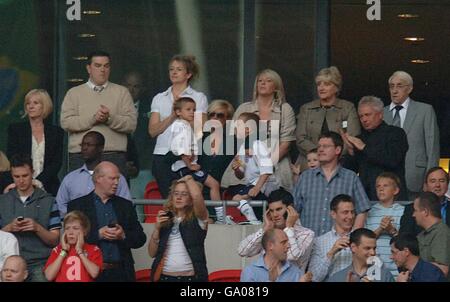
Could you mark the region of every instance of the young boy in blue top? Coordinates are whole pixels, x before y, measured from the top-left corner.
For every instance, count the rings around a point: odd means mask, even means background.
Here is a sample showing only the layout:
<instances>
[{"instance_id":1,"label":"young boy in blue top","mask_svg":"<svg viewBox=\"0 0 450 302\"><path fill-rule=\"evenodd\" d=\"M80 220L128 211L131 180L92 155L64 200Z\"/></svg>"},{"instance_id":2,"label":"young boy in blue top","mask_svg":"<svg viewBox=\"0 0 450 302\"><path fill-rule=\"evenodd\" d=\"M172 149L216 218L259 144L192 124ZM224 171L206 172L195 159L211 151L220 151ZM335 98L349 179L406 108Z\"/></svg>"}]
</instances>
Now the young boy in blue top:
<instances>
[{"instance_id":1,"label":"young boy in blue top","mask_svg":"<svg viewBox=\"0 0 450 302\"><path fill-rule=\"evenodd\" d=\"M386 268L389 269L395 278L398 274L397 267L390 257L391 256L390 243L391 238L397 235L400 224L400 220L405 207L395 202L396 197L400 191L400 181L398 176L390 172L384 172L377 177L376 182L376 190L379 201L369 210L366 222L366 227L374 232L377 237L377 254L384 263Z\"/></svg>"}]
</instances>

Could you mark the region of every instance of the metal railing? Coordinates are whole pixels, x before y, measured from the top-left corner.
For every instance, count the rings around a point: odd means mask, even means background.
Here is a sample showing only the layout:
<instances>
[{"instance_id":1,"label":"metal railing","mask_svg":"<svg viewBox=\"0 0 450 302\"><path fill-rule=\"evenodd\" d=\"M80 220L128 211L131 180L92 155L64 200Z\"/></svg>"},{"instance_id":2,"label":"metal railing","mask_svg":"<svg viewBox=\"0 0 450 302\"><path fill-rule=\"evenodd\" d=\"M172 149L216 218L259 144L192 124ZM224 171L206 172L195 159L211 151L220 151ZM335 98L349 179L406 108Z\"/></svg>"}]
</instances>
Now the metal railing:
<instances>
[{"instance_id":1,"label":"metal railing","mask_svg":"<svg viewBox=\"0 0 450 302\"><path fill-rule=\"evenodd\" d=\"M205 200L206 207L207 206L212 206L216 207L218 206L222 206L224 210L224 213L226 213L226 207L229 206L233 206L237 207L239 205L239 201L223 200L219 201ZM165 199L134 199L132 200L134 204L135 205L163 205L168 201ZM246 202L253 207L262 207L263 209L263 216L266 211L267 207L267 201L259 200L252 200Z\"/></svg>"}]
</instances>

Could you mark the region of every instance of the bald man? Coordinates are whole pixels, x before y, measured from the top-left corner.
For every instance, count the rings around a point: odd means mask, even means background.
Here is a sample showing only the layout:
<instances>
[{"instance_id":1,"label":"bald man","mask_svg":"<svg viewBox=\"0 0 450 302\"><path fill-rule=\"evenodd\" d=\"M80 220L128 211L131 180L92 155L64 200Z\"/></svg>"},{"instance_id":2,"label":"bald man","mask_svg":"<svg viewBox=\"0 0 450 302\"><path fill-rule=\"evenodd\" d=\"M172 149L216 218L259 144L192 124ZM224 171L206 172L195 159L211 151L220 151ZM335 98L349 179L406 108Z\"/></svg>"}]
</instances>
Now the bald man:
<instances>
[{"instance_id":1,"label":"bald man","mask_svg":"<svg viewBox=\"0 0 450 302\"><path fill-rule=\"evenodd\" d=\"M91 223L92 227L87 237L87 243L94 244L101 248L103 255L103 262L102 272L96 280L102 282L135 282L134 261L130 250L142 247L146 241L146 236L137 218L137 214L131 201L115 195L117 190L120 176L119 169L113 163L104 161L98 164L94 169L93 180L95 188L92 192L87 195L69 202L68 211L78 210L87 215Z\"/></svg>"},{"instance_id":2,"label":"bald man","mask_svg":"<svg viewBox=\"0 0 450 302\"><path fill-rule=\"evenodd\" d=\"M25 259L21 256L17 255L13 255L8 257L7 257L4 263L3 267L1 271L1 278L2 282L24 282L28 276L27 264Z\"/></svg>"}]
</instances>

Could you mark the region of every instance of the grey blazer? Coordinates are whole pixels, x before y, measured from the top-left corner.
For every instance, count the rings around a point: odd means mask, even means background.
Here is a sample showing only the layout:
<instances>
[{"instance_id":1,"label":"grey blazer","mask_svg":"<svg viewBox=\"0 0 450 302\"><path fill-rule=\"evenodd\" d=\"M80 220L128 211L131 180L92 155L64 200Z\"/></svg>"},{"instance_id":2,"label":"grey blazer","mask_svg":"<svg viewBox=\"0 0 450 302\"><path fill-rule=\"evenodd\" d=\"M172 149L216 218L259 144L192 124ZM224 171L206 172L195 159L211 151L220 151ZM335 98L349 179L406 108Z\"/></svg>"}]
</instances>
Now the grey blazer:
<instances>
[{"instance_id":1,"label":"grey blazer","mask_svg":"<svg viewBox=\"0 0 450 302\"><path fill-rule=\"evenodd\" d=\"M439 130L436 117L435 112L432 106L428 104L414 101L411 98L407 111L404 123L403 128L407 135L409 148L406 154L405 167L405 174L408 191L417 192L422 191L425 175L427 170L438 165L440 156L439 135ZM392 125L393 119L393 113L389 111L389 106L384 107L384 120L387 124Z\"/></svg>"}]
</instances>

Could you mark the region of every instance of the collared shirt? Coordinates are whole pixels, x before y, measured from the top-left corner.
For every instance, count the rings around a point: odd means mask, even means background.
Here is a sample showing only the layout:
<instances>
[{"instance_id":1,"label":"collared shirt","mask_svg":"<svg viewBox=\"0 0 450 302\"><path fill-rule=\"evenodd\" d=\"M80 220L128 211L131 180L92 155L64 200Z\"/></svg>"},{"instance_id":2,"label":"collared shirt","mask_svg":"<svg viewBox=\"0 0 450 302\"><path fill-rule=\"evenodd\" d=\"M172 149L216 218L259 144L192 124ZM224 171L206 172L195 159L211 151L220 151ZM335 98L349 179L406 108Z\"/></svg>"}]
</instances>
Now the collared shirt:
<instances>
[{"instance_id":1,"label":"collared shirt","mask_svg":"<svg viewBox=\"0 0 450 302\"><path fill-rule=\"evenodd\" d=\"M422 231L417 237L419 244L420 256L424 261L433 262L443 265L450 266L450 230L448 226L441 221L438 222L426 230Z\"/></svg>"},{"instance_id":2,"label":"collared shirt","mask_svg":"<svg viewBox=\"0 0 450 302\"><path fill-rule=\"evenodd\" d=\"M314 236L314 232L302 226L301 225L298 219L293 228L286 227L284 230L288 238L290 246L287 254L290 261L294 261L300 268L305 269L308 263L311 252ZM262 239L264 232L263 228L246 237L239 245L238 250L238 254L243 257L251 257L263 252L262 243Z\"/></svg>"},{"instance_id":3,"label":"collared shirt","mask_svg":"<svg viewBox=\"0 0 450 302\"><path fill-rule=\"evenodd\" d=\"M270 282L269 277L269 270L266 265L264 261L264 254L259 255L258 259L248 266L244 268L241 274L240 282ZM298 282L301 277L305 273L298 266L293 264L286 260L281 269L280 274L274 282Z\"/></svg>"},{"instance_id":4,"label":"collared shirt","mask_svg":"<svg viewBox=\"0 0 450 302\"><path fill-rule=\"evenodd\" d=\"M159 113L161 121L170 116L173 109L173 105L174 101L172 91L172 87L164 92L158 94L153 98L151 106L151 113ZM206 113L207 111L208 104L206 96L202 93L195 90L189 86L180 94L180 97L188 97L193 99L196 103L196 119L201 118L201 114ZM153 154L164 155L169 151L170 126L164 132L158 135L156 144L154 150Z\"/></svg>"},{"instance_id":5,"label":"collared shirt","mask_svg":"<svg viewBox=\"0 0 450 302\"><path fill-rule=\"evenodd\" d=\"M109 200L105 203L102 202L100 197L94 193L94 199L96 211L98 227L99 230L113 221L117 223L117 217L113 207L113 203ZM103 261L107 263L111 263L118 262L121 260L120 254L117 242L103 239L98 242L98 245L102 251L103 257Z\"/></svg>"},{"instance_id":6,"label":"collared shirt","mask_svg":"<svg viewBox=\"0 0 450 302\"><path fill-rule=\"evenodd\" d=\"M328 183L324 172L320 167L304 171L300 176L298 181L294 188L293 194L296 207L301 214L301 221L304 226L313 230L317 237L331 230L333 222L332 221L329 208L331 200L338 194L346 194L351 196L355 202L355 209L357 214L363 213L370 209L370 203L359 178L354 172L344 168L339 165Z\"/></svg>"},{"instance_id":7,"label":"collared shirt","mask_svg":"<svg viewBox=\"0 0 450 302\"><path fill-rule=\"evenodd\" d=\"M347 277L350 271L353 273L352 276L352 280L359 282L362 282L362 279L367 276L367 272L363 273L365 274L360 275L356 272L355 271L353 267L353 263L346 268L336 273L326 280L326 282L347 282ZM384 265L380 268L380 278L379 280L375 280L372 282L395 282L395 281L392 275L389 271L390 270L386 269Z\"/></svg>"},{"instance_id":8,"label":"collared shirt","mask_svg":"<svg viewBox=\"0 0 450 302\"><path fill-rule=\"evenodd\" d=\"M313 282L321 282L328 277L345 268L352 263L352 254L350 248L343 249L335 254L332 259L327 258L327 254L331 249L337 240L341 238L342 236L336 232L334 225L332 230L319 237L316 237L314 241L309 268L313 275Z\"/></svg>"},{"instance_id":9,"label":"collared shirt","mask_svg":"<svg viewBox=\"0 0 450 302\"><path fill-rule=\"evenodd\" d=\"M71 201L75 199L86 195L93 191L95 186L92 179L92 175L87 168L86 163L82 167L71 172L65 176L61 184L57 193L56 200L61 217L64 217L67 211L67 204ZM116 195L124 198L131 201L131 196L128 185L125 178L121 174L120 177Z\"/></svg>"},{"instance_id":10,"label":"collared shirt","mask_svg":"<svg viewBox=\"0 0 450 302\"><path fill-rule=\"evenodd\" d=\"M403 129L404 122L406 117L408 107L411 99L409 97L400 105L403 106L403 109L399 111L400 118L401 124L400 124ZM391 103L389 107L389 111L391 112L393 119L394 117L396 112L395 107L398 105L392 102Z\"/></svg>"},{"instance_id":11,"label":"collared shirt","mask_svg":"<svg viewBox=\"0 0 450 302\"><path fill-rule=\"evenodd\" d=\"M437 266L423 260L419 258L419 260L414 268L411 273L409 282L447 282L447 280L442 272Z\"/></svg>"},{"instance_id":12,"label":"collared shirt","mask_svg":"<svg viewBox=\"0 0 450 302\"><path fill-rule=\"evenodd\" d=\"M86 83L93 91L94 89L94 88L98 86L102 86L104 90L108 85L109 83L108 81L106 82L102 85L95 85L91 80L90 78Z\"/></svg>"},{"instance_id":13,"label":"collared shirt","mask_svg":"<svg viewBox=\"0 0 450 302\"><path fill-rule=\"evenodd\" d=\"M377 203L369 210L365 225L365 227L373 231L377 229L380 225L381 221L384 216L391 216L394 220L392 223L396 230L400 230L400 220L404 212L404 206L396 203L389 207L385 207L379 203ZM376 252L377 254L383 262L387 269L389 269L395 278L399 273L396 265L391 258L390 260L391 252L390 241L392 237L386 233L382 233L378 238L376 244Z\"/></svg>"}]
</instances>

